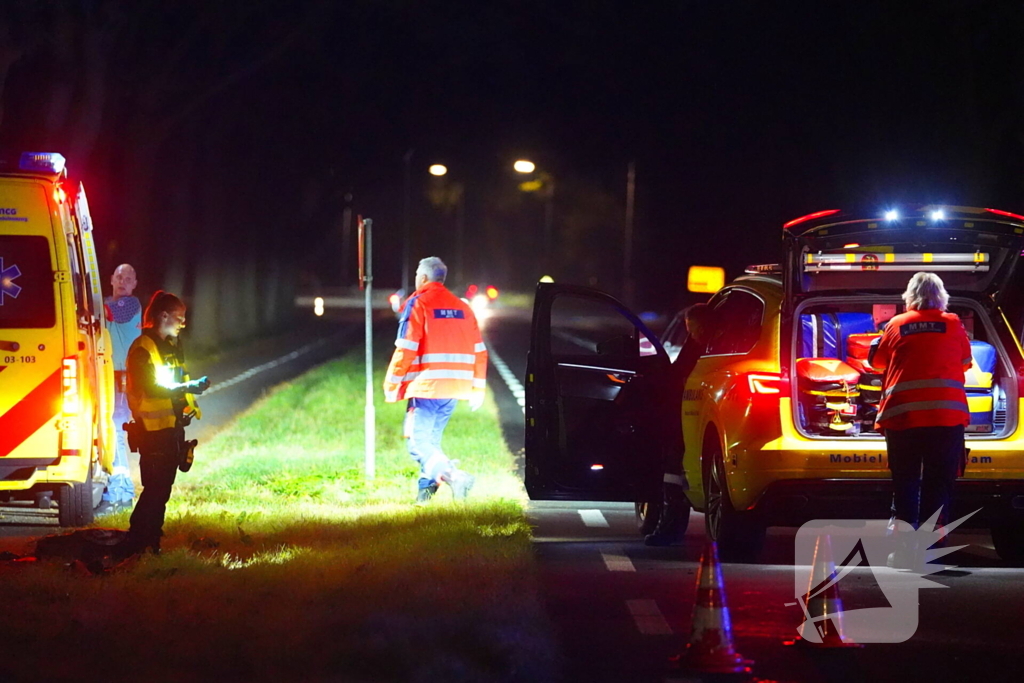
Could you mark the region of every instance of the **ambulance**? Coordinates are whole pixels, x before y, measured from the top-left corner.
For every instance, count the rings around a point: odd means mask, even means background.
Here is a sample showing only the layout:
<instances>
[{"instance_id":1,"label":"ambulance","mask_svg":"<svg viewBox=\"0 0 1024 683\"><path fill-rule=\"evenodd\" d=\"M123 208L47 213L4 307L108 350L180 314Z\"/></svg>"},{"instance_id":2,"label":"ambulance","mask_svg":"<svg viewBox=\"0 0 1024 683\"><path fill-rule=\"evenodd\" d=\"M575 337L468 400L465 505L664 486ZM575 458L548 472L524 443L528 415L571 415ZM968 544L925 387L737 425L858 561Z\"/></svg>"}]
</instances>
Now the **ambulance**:
<instances>
[{"instance_id":1,"label":"ambulance","mask_svg":"<svg viewBox=\"0 0 1024 683\"><path fill-rule=\"evenodd\" d=\"M59 525L69 527L90 524L113 463L116 431L112 421L114 381L111 342L104 315L101 281L87 199L83 186L70 180L61 154L26 152L14 158L0 158L0 505L49 509L56 503Z\"/></svg>"},{"instance_id":2,"label":"ambulance","mask_svg":"<svg viewBox=\"0 0 1024 683\"><path fill-rule=\"evenodd\" d=\"M989 528L996 552L1005 560L1024 563L1024 352L1021 347L1023 216L992 208L917 205L876 210L823 210L784 224L782 263L752 267L710 298L711 332L692 373L684 380L672 373L668 355L643 321L606 293L569 285L539 284L536 296L526 391L526 487L532 498L635 501L642 529L656 519L666 435L682 432L685 451L680 453L691 506L705 514L708 534L717 541L723 561L754 561L770 526L798 526L812 519L889 518L892 492L884 437L875 424L883 374L869 365L869 347L889 319L905 310L901 295L915 271L937 272L950 295L948 310L960 316L972 343L972 367L964 378L971 418L966 431L967 465L954 490L953 519L977 510L965 526ZM675 405L661 405L675 395Z\"/></svg>"}]
</instances>

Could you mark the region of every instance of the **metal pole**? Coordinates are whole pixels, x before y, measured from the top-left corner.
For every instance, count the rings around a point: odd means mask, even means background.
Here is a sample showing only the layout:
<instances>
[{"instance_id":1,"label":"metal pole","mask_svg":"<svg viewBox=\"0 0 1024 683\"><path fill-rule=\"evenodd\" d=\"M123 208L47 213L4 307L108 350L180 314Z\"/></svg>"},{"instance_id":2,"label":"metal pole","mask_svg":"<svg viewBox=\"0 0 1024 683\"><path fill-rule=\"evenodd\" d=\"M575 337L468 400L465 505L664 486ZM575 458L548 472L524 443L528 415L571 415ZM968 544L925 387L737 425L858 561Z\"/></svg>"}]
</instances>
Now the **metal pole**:
<instances>
[{"instance_id":1,"label":"metal pole","mask_svg":"<svg viewBox=\"0 0 1024 683\"><path fill-rule=\"evenodd\" d=\"M456 280L460 285L464 285L468 281L468 277L465 272L464 267L465 235L465 207L464 194L465 190L464 186L460 186L458 199L456 206L457 258L456 265Z\"/></svg>"},{"instance_id":2,"label":"metal pole","mask_svg":"<svg viewBox=\"0 0 1024 683\"><path fill-rule=\"evenodd\" d=\"M352 210L351 206L352 198L352 193L345 193L344 198L345 203L342 214L342 281L347 288L351 272L350 265L350 246L352 227L351 229Z\"/></svg>"},{"instance_id":3,"label":"metal pole","mask_svg":"<svg viewBox=\"0 0 1024 683\"><path fill-rule=\"evenodd\" d=\"M624 272L624 299L627 304L633 304L634 286L632 271L633 231L635 196L635 162L630 161L628 165L627 178L626 206L624 244L624 260L623 264Z\"/></svg>"},{"instance_id":4,"label":"metal pole","mask_svg":"<svg viewBox=\"0 0 1024 683\"><path fill-rule=\"evenodd\" d=\"M414 150L410 148L404 156L404 191L403 224L402 271L401 286L406 295L411 294L410 281L411 225L411 162Z\"/></svg>"},{"instance_id":5,"label":"metal pole","mask_svg":"<svg viewBox=\"0 0 1024 683\"><path fill-rule=\"evenodd\" d=\"M365 253L365 338L366 360L366 399L364 419L365 429L365 474L367 480L373 480L375 476L375 414L373 380L372 308L372 220L367 218L363 221L364 225Z\"/></svg>"},{"instance_id":6,"label":"metal pole","mask_svg":"<svg viewBox=\"0 0 1024 683\"><path fill-rule=\"evenodd\" d=\"M553 237L554 203L555 186L553 178L549 176L545 178L547 187L544 188L545 195L544 208L544 254L542 260L546 275L550 274L554 264L553 253Z\"/></svg>"}]
</instances>

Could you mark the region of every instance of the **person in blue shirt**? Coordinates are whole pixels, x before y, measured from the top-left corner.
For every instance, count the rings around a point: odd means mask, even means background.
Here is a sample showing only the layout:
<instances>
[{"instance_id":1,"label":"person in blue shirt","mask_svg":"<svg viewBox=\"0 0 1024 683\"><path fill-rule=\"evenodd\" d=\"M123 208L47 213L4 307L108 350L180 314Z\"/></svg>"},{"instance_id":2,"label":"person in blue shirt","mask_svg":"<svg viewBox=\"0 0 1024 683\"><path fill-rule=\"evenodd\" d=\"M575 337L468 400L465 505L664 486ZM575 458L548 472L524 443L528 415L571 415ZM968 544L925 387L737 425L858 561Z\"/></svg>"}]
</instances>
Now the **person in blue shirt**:
<instances>
[{"instance_id":1,"label":"person in blue shirt","mask_svg":"<svg viewBox=\"0 0 1024 683\"><path fill-rule=\"evenodd\" d=\"M132 295L137 285L136 271L129 263L118 265L112 276L111 283L113 295L105 299L105 313L112 342L112 355L115 377L115 397L113 419L117 436L113 472L109 479L97 514L103 514L133 507L135 488L130 472L127 434L122 428L122 424L131 420L126 391L126 363L128 351L134 341L141 333L142 309L140 300Z\"/></svg>"}]
</instances>

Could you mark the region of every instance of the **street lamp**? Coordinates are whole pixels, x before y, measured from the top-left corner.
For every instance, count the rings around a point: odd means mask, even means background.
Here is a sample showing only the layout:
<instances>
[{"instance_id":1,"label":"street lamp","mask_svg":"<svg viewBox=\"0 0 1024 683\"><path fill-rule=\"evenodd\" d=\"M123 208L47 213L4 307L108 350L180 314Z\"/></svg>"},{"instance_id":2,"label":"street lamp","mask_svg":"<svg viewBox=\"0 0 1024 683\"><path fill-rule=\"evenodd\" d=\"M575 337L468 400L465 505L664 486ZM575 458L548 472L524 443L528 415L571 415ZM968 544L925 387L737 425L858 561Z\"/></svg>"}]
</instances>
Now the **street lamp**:
<instances>
[{"instance_id":1,"label":"street lamp","mask_svg":"<svg viewBox=\"0 0 1024 683\"><path fill-rule=\"evenodd\" d=\"M524 174L533 173L536 169L536 165L530 161L521 159L514 162L513 167L516 172Z\"/></svg>"},{"instance_id":2,"label":"street lamp","mask_svg":"<svg viewBox=\"0 0 1024 683\"><path fill-rule=\"evenodd\" d=\"M520 189L526 192L539 192L544 202L543 246L544 250L543 258L545 270L549 269L551 262L551 254L553 239L553 201L555 189L554 180L549 174L541 170L534 179L525 182L520 185ZM529 160L521 159L514 162L513 169L519 174L532 174L537 170L536 164Z\"/></svg>"},{"instance_id":3,"label":"street lamp","mask_svg":"<svg viewBox=\"0 0 1024 683\"><path fill-rule=\"evenodd\" d=\"M442 164L432 164L428 170L431 175L439 177L447 174L448 170L446 166Z\"/></svg>"}]
</instances>

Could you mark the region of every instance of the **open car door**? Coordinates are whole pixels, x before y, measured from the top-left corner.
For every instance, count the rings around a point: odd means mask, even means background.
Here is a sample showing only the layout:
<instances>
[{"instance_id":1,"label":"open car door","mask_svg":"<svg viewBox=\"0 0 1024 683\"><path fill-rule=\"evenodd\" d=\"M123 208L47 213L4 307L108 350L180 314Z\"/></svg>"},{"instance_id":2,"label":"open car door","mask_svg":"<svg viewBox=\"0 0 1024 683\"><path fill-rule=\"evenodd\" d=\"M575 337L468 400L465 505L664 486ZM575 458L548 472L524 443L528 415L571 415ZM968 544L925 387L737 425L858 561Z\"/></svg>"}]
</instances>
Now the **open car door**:
<instances>
[{"instance_id":1,"label":"open car door","mask_svg":"<svg viewBox=\"0 0 1024 683\"><path fill-rule=\"evenodd\" d=\"M677 412L669 410L663 398L670 364L662 345L641 320L610 295L585 287L540 283L535 298L526 391L526 488L532 499L635 501L657 494L663 467L659 435L671 427L664 420L680 420Z\"/></svg>"}]
</instances>

